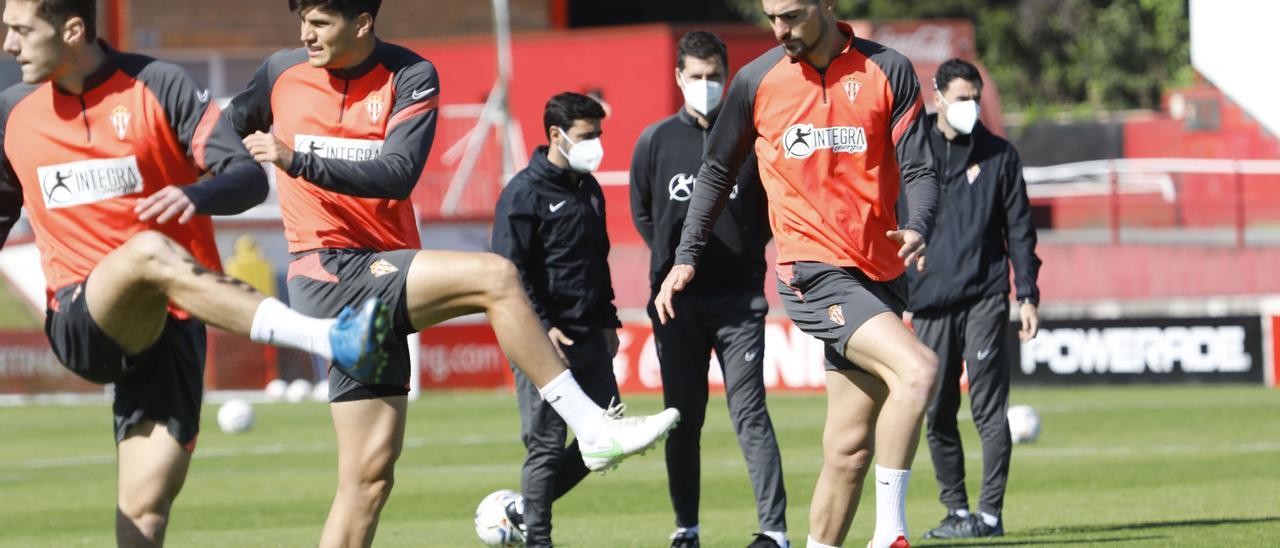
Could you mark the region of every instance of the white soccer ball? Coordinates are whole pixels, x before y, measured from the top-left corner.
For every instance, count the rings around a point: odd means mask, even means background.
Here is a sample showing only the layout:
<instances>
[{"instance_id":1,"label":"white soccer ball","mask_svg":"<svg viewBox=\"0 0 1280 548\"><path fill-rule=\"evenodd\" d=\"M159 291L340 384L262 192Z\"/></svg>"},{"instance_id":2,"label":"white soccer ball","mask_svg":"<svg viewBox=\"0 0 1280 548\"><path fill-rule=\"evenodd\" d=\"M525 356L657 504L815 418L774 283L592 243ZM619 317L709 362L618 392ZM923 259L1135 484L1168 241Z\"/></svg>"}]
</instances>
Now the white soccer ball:
<instances>
[{"instance_id":1,"label":"white soccer ball","mask_svg":"<svg viewBox=\"0 0 1280 548\"><path fill-rule=\"evenodd\" d=\"M1012 439L1015 444L1030 443L1036 441L1041 431L1041 420L1038 414L1032 407L1025 405L1016 405L1008 409L1008 420Z\"/></svg>"},{"instance_id":2,"label":"white soccer ball","mask_svg":"<svg viewBox=\"0 0 1280 548\"><path fill-rule=\"evenodd\" d=\"M288 387L288 382L278 378L268 382L264 390L266 398L270 401L278 401L283 398Z\"/></svg>"},{"instance_id":3,"label":"white soccer ball","mask_svg":"<svg viewBox=\"0 0 1280 548\"><path fill-rule=\"evenodd\" d=\"M312 387L310 381L300 378L290 382L284 394L285 400L296 403L304 401L311 395Z\"/></svg>"},{"instance_id":4,"label":"white soccer ball","mask_svg":"<svg viewBox=\"0 0 1280 548\"><path fill-rule=\"evenodd\" d=\"M253 425L255 416L252 407L248 402L238 399L234 399L226 402L221 406L217 414L217 422L222 431L229 434L238 434L248 431Z\"/></svg>"},{"instance_id":5,"label":"white soccer ball","mask_svg":"<svg viewBox=\"0 0 1280 548\"><path fill-rule=\"evenodd\" d=\"M502 489L487 495L480 503L475 512L475 529L478 536L485 545L496 547L515 547L524 545L523 512L523 496L510 490Z\"/></svg>"}]
</instances>

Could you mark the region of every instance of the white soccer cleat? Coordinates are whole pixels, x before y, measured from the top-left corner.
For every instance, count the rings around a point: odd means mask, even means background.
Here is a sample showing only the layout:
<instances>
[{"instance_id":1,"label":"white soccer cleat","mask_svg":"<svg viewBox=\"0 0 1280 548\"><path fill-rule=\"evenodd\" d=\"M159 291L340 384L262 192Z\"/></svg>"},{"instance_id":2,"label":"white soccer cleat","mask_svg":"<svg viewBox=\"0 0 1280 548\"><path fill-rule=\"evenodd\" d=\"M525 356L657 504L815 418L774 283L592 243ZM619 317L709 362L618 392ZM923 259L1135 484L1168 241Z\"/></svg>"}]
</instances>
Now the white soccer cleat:
<instances>
[{"instance_id":1,"label":"white soccer cleat","mask_svg":"<svg viewBox=\"0 0 1280 548\"><path fill-rule=\"evenodd\" d=\"M643 453L665 438L669 432L679 422L680 414L677 409L669 408L655 415L631 417L623 416L627 405L620 403L609 407L605 412L601 434L596 445L588 445L580 442L580 448L585 466L592 471L603 472L616 467L619 462L637 453Z\"/></svg>"}]
</instances>

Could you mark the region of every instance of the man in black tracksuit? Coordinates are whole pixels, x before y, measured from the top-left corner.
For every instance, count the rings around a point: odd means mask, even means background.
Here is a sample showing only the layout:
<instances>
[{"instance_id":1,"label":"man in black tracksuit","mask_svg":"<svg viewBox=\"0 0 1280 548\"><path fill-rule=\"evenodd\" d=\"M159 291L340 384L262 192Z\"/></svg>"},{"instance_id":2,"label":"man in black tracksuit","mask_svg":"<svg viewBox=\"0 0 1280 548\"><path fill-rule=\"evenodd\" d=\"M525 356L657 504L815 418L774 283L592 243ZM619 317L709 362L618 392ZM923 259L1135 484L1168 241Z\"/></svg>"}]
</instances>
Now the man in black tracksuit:
<instances>
[{"instance_id":1,"label":"man in black tracksuit","mask_svg":"<svg viewBox=\"0 0 1280 548\"><path fill-rule=\"evenodd\" d=\"M607 259L610 247L605 224L605 203L601 188L590 172L596 169L603 153L599 143L600 126L605 114L598 101L575 93L562 93L552 98L545 107L544 124L550 145L539 146L533 153L528 167L515 175L502 192L496 207L491 249L514 262L532 305L582 390L602 408L619 396L611 362L619 344L616 330L619 326ZM568 492L588 474L577 440L565 448L567 424L541 396L537 387L518 369L513 368L522 423L522 439L527 449L521 483L527 546L551 546L551 502Z\"/></svg>"},{"instance_id":2,"label":"man in black tracksuit","mask_svg":"<svg viewBox=\"0 0 1280 548\"><path fill-rule=\"evenodd\" d=\"M676 516L677 531L671 538L673 548L698 547L700 484L700 438L708 396L708 373L710 353L714 348L723 372L729 408L755 493L760 531L751 547L786 546L785 495L779 451L766 405L763 379L764 319L768 306L762 292L766 267L764 249L771 236L767 218L767 203L753 155L745 163L724 212L716 224L697 277L675 301L676 318L664 325L657 320L655 307L649 305L662 375L665 406L678 408L683 419L667 439L666 450L669 490ZM695 31L684 36L678 44L676 80L686 100L680 111L646 128L636 144L630 174L633 221L651 250L651 290L655 296L672 265L702 157L704 142L712 126L727 73L727 50L714 33Z\"/></svg>"},{"instance_id":3,"label":"man in black tracksuit","mask_svg":"<svg viewBox=\"0 0 1280 548\"><path fill-rule=\"evenodd\" d=\"M928 440L940 490L940 499L949 512L938 527L926 533L925 538L958 538L1000 536L1004 531L1001 515L1011 452L1011 440L1007 417L1010 365L1004 350L1009 311L1009 261L1013 263L1021 323L1020 338L1024 341L1034 338L1039 325L1037 275L1041 263L1035 253L1036 239L1019 155L1009 142L992 134L977 119L982 80L975 66L955 58L941 65L935 78L937 113L929 117L931 147L941 188L936 228L928 239L928 264L923 272L910 271L909 309L917 336L938 355L940 368L937 392L928 414ZM960 372L967 363L972 415L983 444L983 486L976 514L970 514L965 486L964 455L956 417L961 399Z\"/></svg>"}]
</instances>

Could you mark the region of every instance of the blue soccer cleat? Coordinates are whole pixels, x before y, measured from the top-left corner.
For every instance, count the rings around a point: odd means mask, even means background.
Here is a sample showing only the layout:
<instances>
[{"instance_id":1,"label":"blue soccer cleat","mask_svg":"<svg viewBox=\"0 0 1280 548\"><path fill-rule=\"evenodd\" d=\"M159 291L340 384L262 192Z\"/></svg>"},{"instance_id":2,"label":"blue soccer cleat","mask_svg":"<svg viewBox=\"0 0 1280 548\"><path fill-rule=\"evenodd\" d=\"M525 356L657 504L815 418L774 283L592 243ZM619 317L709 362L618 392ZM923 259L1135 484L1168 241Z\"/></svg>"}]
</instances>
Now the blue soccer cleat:
<instances>
[{"instance_id":1,"label":"blue soccer cleat","mask_svg":"<svg viewBox=\"0 0 1280 548\"><path fill-rule=\"evenodd\" d=\"M371 296L357 308L345 307L338 316L337 321L330 329L329 336L333 357L333 365L345 375L363 384L379 384L388 360L386 353L382 348L382 343L390 328L389 308L380 300Z\"/></svg>"}]
</instances>

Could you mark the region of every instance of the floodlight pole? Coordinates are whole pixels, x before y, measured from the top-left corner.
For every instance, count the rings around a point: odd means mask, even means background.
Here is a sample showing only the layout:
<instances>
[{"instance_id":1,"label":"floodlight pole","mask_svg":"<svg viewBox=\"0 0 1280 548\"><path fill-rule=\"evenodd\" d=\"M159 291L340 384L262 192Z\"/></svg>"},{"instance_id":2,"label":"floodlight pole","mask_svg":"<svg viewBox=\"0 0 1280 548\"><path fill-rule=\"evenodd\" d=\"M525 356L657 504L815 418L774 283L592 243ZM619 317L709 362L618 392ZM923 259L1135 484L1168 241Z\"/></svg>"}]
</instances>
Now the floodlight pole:
<instances>
[{"instance_id":1,"label":"floodlight pole","mask_svg":"<svg viewBox=\"0 0 1280 548\"><path fill-rule=\"evenodd\" d=\"M447 217L456 211L464 190L470 179L476 163L491 132L496 128L500 147L502 176L501 184L505 185L514 175L514 153L512 149L511 120L509 111L508 88L512 72L512 63L508 0L493 0L498 71L496 79L477 121L476 125L467 136L467 144L461 161L451 180L441 205L441 213Z\"/></svg>"},{"instance_id":2,"label":"floodlight pole","mask_svg":"<svg viewBox=\"0 0 1280 548\"><path fill-rule=\"evenodd\" d=\"M508 0L493 0L497 60L498 72L494 90L502 90L496 105L495 121L500 129L499 138L501 151L502 179L501 183L505 185L514 175L514 165L512 161L510 135L509 129L510 117L508 94L512 70L511 37Z\"/></svg>"}]
</instances>

